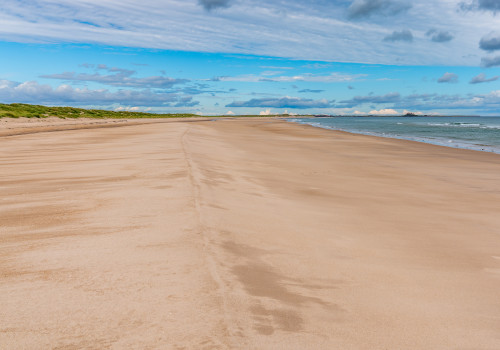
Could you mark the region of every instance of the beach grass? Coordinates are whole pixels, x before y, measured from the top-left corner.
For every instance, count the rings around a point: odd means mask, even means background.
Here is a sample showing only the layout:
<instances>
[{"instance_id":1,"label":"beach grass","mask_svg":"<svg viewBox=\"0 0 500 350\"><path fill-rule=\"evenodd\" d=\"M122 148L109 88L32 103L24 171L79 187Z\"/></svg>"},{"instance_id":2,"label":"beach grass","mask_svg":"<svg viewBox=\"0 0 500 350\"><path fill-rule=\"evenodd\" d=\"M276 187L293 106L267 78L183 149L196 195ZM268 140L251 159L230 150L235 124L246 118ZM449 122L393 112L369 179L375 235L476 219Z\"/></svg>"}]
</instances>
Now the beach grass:
<instances>
[{"instance_id":1,"label":"beach grass","mask_svg":"<svg viewBox=\"0 0 500 350\"><path fill-rule=\"evenodd\" d=\"M87 109L71 107L52 107L37 105L14 103L12 104L0 104L0 118L4 117L17 118L23 117L30 118L46 118L50 117L69 118L95 118L99 119L106 118L111 118L120 119L124 118L128 119L145 118L172 118L195 117L198 115L185 113L177 114L160 114L129 111L114 111L94 109Z\"/></svg>"},{"instance_id":2,"label":"beach grass","mask_svg":"<svg viewBox=\"0 0 500 350\"><path fill-rule=\"evenodd\" d=\"M96 109L89 109L70 107L53 107L38 105L25 104L21 103L3 104L0 103L0 118L46 118L50 117L67 118L91 118L102 119L106 118L123 119L158 118L168 118L211 117L287 117L287 114L261 115L223 115L201 116L196 114L184 113L166 113L162 114L130 111L115 111Z\"/></svg>"}]
</instances>

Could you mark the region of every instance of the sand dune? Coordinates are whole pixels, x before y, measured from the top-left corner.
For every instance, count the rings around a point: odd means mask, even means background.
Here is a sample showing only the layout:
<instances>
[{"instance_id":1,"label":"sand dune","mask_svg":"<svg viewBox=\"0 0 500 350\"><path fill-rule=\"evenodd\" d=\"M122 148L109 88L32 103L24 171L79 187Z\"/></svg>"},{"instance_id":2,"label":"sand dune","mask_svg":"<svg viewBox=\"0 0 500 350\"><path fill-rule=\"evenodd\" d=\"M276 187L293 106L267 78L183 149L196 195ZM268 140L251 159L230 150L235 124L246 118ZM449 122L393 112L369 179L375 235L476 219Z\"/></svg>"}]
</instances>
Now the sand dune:
<instances>
[{"instance_id":1,"label":"sand dune","mask_svg":"<svg viewBox=\"0 0 500 350\"><path fill-rule=\"evenodd\" d=\"M0 349L404 349L500 349L500 155L323 130L272 119L231 119L212 121L148 121L126 126L85 128L76 122L66 131L58 123L20 134L25 125L9 128L0 139L0 327Z\"/></svg>"}]
</instances>

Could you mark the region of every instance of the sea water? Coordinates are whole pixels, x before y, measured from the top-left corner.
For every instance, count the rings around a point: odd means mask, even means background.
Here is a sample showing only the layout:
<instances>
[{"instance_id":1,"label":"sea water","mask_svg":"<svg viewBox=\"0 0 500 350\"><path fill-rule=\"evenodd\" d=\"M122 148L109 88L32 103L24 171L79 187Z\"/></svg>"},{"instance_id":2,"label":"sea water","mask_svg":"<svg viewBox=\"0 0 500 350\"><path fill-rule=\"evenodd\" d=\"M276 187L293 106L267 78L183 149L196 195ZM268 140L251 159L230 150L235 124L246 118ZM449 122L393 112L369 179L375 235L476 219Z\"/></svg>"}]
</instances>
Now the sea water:
<instances>
[{"instance_id":1,"label":"sea water","mask_svg":"<svg viewBox=\"0 0 500 350\"><path fill-rule=\"evenodd\" d=\"M451 147L498 153L500 154L500 117L319 117L315 118L296 118L287 120L328 129L339 130L355 133L385 137L403 139L422 142Z\"/></svg>"}]
</instances>

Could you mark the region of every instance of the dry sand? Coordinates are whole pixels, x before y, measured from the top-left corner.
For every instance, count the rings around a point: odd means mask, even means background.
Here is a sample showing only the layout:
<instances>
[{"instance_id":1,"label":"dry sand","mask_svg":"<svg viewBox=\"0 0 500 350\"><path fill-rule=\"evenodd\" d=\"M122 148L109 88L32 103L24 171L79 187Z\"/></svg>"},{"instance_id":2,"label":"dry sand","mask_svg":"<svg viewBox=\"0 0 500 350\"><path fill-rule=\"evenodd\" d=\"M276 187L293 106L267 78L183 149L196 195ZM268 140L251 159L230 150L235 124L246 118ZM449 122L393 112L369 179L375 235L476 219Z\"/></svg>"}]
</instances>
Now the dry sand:
<instances>
[{"instance_id":1,"label":"dry sand","mask_svg":"<svg viewBox=\"0 0 500 350\"><path fill-rule=\"evenodd\" d=\"M70 118L64 119L56 117L38 118L28 118L22 117L20 118L0 118L0 136L12 136L44 132L64 131L86 129L103 128L121 126L149 124L150 123L165 123L181 121L195 122L209 119L203 117L187 118L144 119L109 119L87 118Z\"/></svg>"},{"instance_id":2,"label":"dry sand","mask_svg":"<svg viewBox=\"0 0 500 350\"><path fill-rule=\"evenodd\" d=\"M197 122L173 121L76 130L25 130L23 135L0 137L0 349L421 349L500 350L500 155L323 130L270 119L244 119Z\"/></svg>"}]
</instances>

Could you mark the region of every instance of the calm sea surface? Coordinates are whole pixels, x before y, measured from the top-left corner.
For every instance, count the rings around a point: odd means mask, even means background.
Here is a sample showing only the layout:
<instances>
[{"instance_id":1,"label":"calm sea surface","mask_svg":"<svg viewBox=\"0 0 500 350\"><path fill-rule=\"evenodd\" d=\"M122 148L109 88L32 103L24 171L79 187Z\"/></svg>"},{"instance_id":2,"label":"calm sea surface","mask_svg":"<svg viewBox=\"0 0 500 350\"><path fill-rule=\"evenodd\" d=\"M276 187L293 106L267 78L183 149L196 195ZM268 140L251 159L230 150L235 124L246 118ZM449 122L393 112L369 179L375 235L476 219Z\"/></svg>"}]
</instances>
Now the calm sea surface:
<instances>
[{"instance_id":1,"label":"calm sea surface","mask_svg":"<svg viewBox=\"0 0 500 350\"><path fill-rule=\"evenodd\" d=\"M500 153L500 117L333 117L329 118L303 118L287 119L291 121L323 128L377 136L410 140L458 148L470 149L489 152Z\"/></svg>"}]
</instances>

